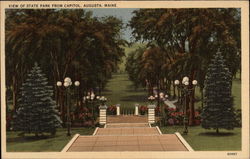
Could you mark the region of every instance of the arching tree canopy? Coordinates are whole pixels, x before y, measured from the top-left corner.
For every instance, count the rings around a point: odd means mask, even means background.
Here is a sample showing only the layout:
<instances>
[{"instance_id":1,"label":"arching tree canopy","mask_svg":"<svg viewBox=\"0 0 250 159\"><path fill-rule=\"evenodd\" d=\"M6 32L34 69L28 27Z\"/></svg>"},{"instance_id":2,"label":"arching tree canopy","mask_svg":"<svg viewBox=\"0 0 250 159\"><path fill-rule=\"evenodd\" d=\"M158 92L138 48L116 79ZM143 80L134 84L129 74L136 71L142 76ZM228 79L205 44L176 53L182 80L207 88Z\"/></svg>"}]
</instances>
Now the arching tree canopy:
<instances>
[{"instance_id":1,"label":"arching tree canopy","mask_svg":"<svg viewBox=\"0 0 250 159\"><path fill-rule=\"evenodd\" d=\"M19 10L12 9L6 11L6 23L5 27L6 31L6 53L7 85L8 89L12 91L13 104L15 109L19 89L28 72L32 68L33 61L37 61L46 74L49 78L49 83L55 87L57 81L61 81L67 76L71 77L73 81L80 80L80 97L90 90L94 90L98 86L102 90L112 73L116 71L119 63L124 55L124 46L126 42L121 36L121 32L123 25L121 20L112 16L108 16L101 18L93 17L92 12L81 9L50 9L42 10L38 9L34 10ZM57 96L58 89L54 87Z\"/></svg>"},{"instance_id":2,"label":"arching tree canopy","mask_svg":"<svg viewBox=\"0 0 250 159\"><path fill-rule=\"evenodd\" d=\"M195 8L191 8L187 9L141 9L133 11L134 15L129 24L132 29L132 33L136 40L137 41L144 41L150 46L143 51L150 53L148 49L152 49L152 45L156 46L159 49L152 52L154 56L161 54L160 60L155 58L150 58L153 56L148 56L147 67L141 68L139 72L143 73L153 71L149 64L154 63L154 68L161 64L161 68L155 69L151 75L156 78L158 75L152 74L160 70L159 78L157 78L158 84L154 83L151 87L156 86L160 89L160 83L166 83L163 85L168 85L176 79L182 80L180 79L187 75L191 80L197 79L202 93L204 86L205 75L207 71L207 67L215 53L216 53L219 48L225 60L225 63L234 77L239 70L241 62L241 53L240 30L241 26L240 21L240 9L230 8L215 8L211 9ZM189 105L190 113L190 124L192 124L194 117L194 92L192 92ZM136 63L141 63L141 60L137 60ZM191 81L189 86L192 89ZM133 80L137 82L141 80Z\"/></svg>"}]
</instances>

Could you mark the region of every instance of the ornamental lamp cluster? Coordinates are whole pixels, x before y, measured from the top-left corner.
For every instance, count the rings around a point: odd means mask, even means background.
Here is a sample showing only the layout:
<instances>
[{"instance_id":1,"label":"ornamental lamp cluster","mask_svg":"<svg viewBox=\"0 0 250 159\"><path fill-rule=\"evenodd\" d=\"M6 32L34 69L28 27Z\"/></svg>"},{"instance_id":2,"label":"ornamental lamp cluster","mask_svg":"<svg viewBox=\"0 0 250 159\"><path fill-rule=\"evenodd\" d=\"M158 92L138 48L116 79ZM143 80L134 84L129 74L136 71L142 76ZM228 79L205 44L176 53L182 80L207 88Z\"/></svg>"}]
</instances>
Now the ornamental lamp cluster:
<instances>
[{"instance_id":1,"label":"ornamental lamp cluster","mask_svg":"<svg viewBox=\"0 0 250 159\"><path fill-rule=\"evenodd\" d=\"M190 83L189 79L186 75L184 78L183 76L182 82L183 86L180 85L180 81L179 80L175 80L174 83L180 91L182 91L183 94L185 98L184 100L185 100L183 107L184 117L184 129L183 134L187 134L188 132L188 124L187 109L187 105L188 103L186 102L189 97L191 93L195 88L196 85L198 84L197 80L193 80L191 84L195 87L189 88Z\"/></svg>"},{"instance_id":2,"label":"ornamental lamp cluster","mask_svg":"<svg viewBox=\"0 0 250 159\"><path fill-rule=\"evenodd\" d=\"M67 77L65 78L63 84L61 81L57 81L56 85L59 87L63 86L62 85L67 88L72 85L72 83L71 78ZM74 85L78 87L80 84L80 82L79 81L75 81L74 84Z\"/></svg>"},{"instance_id":3,"label":"ornamental lamp cluster","mask_svg":"<svg viewBox=\"0 0 250 159\"><path fill-rule=\"evenodd\" d=\"M162 100L164 100L168 98L168 95L163 93L162 91L159 95L159 98L158 95L152 96L152 95L148 97L148 99L151 103L152 102L156 99L158 98Z\"/></svg>"},{"instance_id":4,"label":"ornamental lamp cluster","mask_svg":"<svg viewBox=\"0 0 250 159\"><path fill-rule=\"evenodd\" d=\"M63 84L61 81L57 81L56 85L59 87L65 86L64 87L66 88L65 92L66 90L66 95L67 97L66 96L67 108L67 136L71 136L71 121L70 112L71 108L70 101L71 100L70 97L70 89L69 89L72 84L72 82L71 78L67 77L65 78ZM80 82L79 81L75 81L74 84L77 88L80 84ZM64 89L59 89L62 90Z\"/></svg>"},{"instance_id":5,"label":"ornamental lamp cluster","mask_svg":"<svg viewBox=\"0 0 250 159\"><path fill-rule=\"evenodd\" d=\"M183 85L188 86L189 84L189 79L186 75L184 78L183 76L182 83ZM193 80L192 83L192 85L196 86L198 84L197 80ZM179 80L175 80L174 83L175 85L179 85L180 83L180 81Z\"/></svg>"},{"instance_id":6,"label":"ornamental lamp cluster","mask_svg":"<svg viewBox=\"0 0 250 159\"><path fill-rule=\"evenodd\" d=\"M89 92L90 95L85 96L83 97L83 101L94 101L95 99L100 101L100 102L104 104L107 100L107 98L103 96L96 96L92 91L91 95Z\"/></svg>"}]
</instances>

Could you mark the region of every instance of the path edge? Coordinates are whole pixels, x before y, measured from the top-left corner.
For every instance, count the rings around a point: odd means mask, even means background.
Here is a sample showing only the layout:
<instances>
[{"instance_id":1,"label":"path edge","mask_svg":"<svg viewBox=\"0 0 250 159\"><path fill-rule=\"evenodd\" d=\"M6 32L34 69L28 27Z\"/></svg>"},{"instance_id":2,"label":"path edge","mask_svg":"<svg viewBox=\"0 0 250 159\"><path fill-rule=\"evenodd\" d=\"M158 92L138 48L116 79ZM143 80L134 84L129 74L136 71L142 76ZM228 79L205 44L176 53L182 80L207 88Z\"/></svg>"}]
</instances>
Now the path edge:
<instances>
[{"instance_id":1,"label":"path edge","mask_svg":"<svg viewBox=\"0 0 250 159\"><path fill-rule=\"evenodd\" d=\"M189 150L187 151L193 152L194 150L193 149L182 136L179 132L175 132L175 134L186 148Z\"/></svg>"},{"instance_id":2,"label":"path edge","mask_svg":"<svg viewBox=\"0 0 250 159\"><path fill-rule=\"evenodd\" d=\"M161 136L162 134L162 133L158 126L156 126L156 128L158 131Z\"/></svg>"},{"instance_id":3,"label":"path edge","mask_svg":"<svg viewBox=\"0 0 250 159\"><path fill-rule=\"evenodd\" d=\"M74 137L69 141L71 142L67 142L69 143L63 148L61 152L67 152L67 151L73 143L74 141L75 143L75 140L81 135L79 134L75 134Z\"/></svg>"},{"instance_id":4,"label":"path edge","mask_svg":"<svg viewBox=\"0 0 250 159\"><path fill-rule=\"evenodd\" d=\"M94 136L95 136L99 128L100 127L96 127L96 128L93 134L91 135Z\"/></svg>"}]
</instances>

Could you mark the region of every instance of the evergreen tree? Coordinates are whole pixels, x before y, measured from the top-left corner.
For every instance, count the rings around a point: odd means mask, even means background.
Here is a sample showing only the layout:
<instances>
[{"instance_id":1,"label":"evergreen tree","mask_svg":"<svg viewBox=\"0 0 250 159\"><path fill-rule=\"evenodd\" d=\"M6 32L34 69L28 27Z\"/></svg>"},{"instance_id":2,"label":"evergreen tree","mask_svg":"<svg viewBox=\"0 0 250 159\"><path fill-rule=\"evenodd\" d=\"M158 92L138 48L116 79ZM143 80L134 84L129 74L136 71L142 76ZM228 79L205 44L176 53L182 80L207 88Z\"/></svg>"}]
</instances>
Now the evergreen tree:
<instances>
[{"instance_id":1,"label":"evergreen tree","mask_svg":"<svg viewBox=\"0 0 250 159\"><path fill-rule=\"evenodd\" d=\"M229 130L234 128L235 124L235 118L233 106L233 99L231 95L232 76L229 70L225 64L225 60L223 58L222 54L219 52L217 52L214 57L214 58L208 68L208 70L206 76L204 86L205 84L204 93L204 105L202 114L202 127L206 129L210 129L211 128L216 129L216 132L219 133L219 128L223 128Z\"/></svg>"},{"instance_id":2,"label":"evergreen tree","mask_svg":"<svg viewBox=\"0 0 250 159\"><path fill-rule=\"evenodd\" d=\"M22 85L20 93L20 97L18 100L18 109L17 109L14 121L14 130L23 131L23 133L35 133L36 136L45 132L50 133L53 135L56 133L56 128L61 126L61 121L59 117L58 118L58 113L56 109L55 110L56 104L52 98L53 94L52 87L48 85L47 79L36 62L35 64L30 72L27 76L27 78Z\"/></svg>"}]
</instances>

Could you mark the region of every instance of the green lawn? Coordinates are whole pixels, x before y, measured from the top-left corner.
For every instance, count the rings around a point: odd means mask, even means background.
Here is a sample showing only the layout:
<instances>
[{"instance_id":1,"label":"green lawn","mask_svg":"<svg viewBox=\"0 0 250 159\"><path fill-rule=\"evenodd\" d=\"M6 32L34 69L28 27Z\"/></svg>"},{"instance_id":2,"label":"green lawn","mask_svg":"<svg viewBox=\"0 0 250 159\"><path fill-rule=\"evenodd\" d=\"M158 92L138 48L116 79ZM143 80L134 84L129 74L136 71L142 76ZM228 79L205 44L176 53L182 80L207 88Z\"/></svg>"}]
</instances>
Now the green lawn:
<instances>
[{"instance_id":1,"label":"green lawn","mask_svg":"<svg viewBox=\"0 0 250 159\"><path fill-rule=\"evenodd\" d=\"M196 127L190 127L188 128L189 132L188 135L182 135L185 139L189 144L195 151L240 151L241 149L241 128L236 128L232 131L220 129L220 133L221 132L218 136L215 132L215 130L206 130L199 126L194 126ZM164 133L168 133L166 134L172 133L179 132L182 134L183 128L183 126L171 126L167 127L162 127L160 128L163 134Z\"/></svg>"},{"instance_id":2,"label":"green lawn","mask_svg":"<svg viewBox=\"0 0 250 159\"><path fill-rule=\"evenodd\" d=\"M132 111L134 110L134 104L137 103L141 105L145 105L147 101L147 92L141 88L135 90L133 86L132 87L132 82L128 79L128 75L126 74L114 74L112 79L108 82L106 89L102 94L108 98L107 104L110 105L121 104L121 110L122 112L125 107L128 109Z\"/></svg>"},{"instance_id":3,"label":"green lawn","mask_svg":"<svg viewBox=\"0 0 250 159\"><path fill-rule=\"evenodd\" d=\"M24 136L26 137L18 136L18 132L7 132L7 152L44 152L44 151L48 152L53 151L57 151L57 152L61 151L64 147L71 139L76 133L78 133L82 135L92 135L94 131L94 128L72 128L72 134L70 137L66 136L67 130L64 128L59 128L57 132L55 137L49 137L40 139L36 139L33 134L27 135Z\"/></svg>"}]
</instances>

